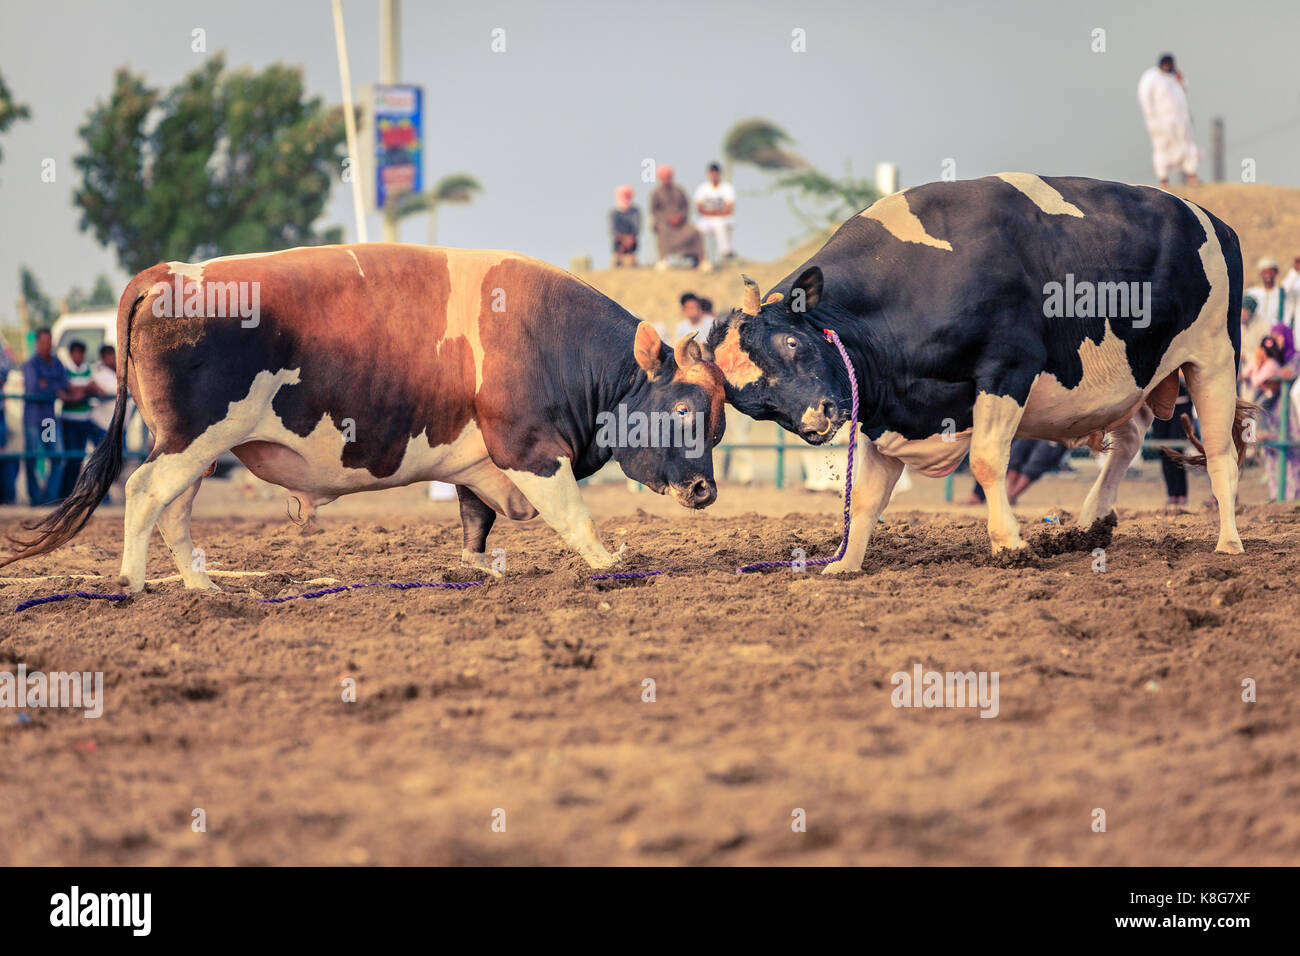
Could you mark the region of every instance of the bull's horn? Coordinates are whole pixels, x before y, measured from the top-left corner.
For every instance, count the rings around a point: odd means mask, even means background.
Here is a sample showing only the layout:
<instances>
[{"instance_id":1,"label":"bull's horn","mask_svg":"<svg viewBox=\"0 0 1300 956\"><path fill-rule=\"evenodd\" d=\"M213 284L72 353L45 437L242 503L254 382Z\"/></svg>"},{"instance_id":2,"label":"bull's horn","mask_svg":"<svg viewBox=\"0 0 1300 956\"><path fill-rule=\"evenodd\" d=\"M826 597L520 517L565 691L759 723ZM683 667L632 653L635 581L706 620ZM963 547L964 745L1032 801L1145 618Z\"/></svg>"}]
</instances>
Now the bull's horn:
<instances>
[{"instance_id":1,"label":"bull's horn","mask_svg":"<svg viewBox=\"0 0 1300 956\"><path fill-rule=\"evenodd\" d=\"M741 274L745 287L745 291L741 309L744 314L752 316L758 315L761 307L759 286L751 277Z\"/></svg>"},{"instance_id":2,"label":"bull's horn","mask_svg":"<svg viewBox=\"0 0 1300 956\"><path fill-rule=\"evenodd\" d=\"M674 355L678 368L684 371L702 359L702 351L694 333L687 333L674 344Z\"/></svg>"}]
</instances>

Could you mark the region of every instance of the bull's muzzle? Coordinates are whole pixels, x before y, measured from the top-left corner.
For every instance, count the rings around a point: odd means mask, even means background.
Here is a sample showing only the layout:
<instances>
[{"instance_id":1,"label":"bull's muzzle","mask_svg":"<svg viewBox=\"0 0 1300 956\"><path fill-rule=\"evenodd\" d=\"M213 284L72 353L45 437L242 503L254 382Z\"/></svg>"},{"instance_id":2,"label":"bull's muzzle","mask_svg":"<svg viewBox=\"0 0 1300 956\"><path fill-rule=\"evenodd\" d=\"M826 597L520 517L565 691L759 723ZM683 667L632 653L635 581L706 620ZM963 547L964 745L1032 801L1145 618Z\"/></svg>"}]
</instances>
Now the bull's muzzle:
<instances>
[{"instance_id":1,"label":"bull's muzzle","mask_svg":"<svg viewBox=\"0 0 1300 956\"><path fill-rule=\"evenodd\" d=\"M673 495L682 506L692 509L702 509L712 504L717 499L717 490L715 480L703 477L697 477L688 483L672 486L671 490Z\"/></svg>"},{"instance_id":2,"label":"bull's muzzle","mask_svg":"<svg viewBox=\"0 0 1300 956\"><path fill-rule=\"evenodd\" d=\"M823 399L807 407L801 419L798 433L804 440L812 444L822 444L831 440L848 417L835 402L829 399Z\"/></svg>"}]
</instances>

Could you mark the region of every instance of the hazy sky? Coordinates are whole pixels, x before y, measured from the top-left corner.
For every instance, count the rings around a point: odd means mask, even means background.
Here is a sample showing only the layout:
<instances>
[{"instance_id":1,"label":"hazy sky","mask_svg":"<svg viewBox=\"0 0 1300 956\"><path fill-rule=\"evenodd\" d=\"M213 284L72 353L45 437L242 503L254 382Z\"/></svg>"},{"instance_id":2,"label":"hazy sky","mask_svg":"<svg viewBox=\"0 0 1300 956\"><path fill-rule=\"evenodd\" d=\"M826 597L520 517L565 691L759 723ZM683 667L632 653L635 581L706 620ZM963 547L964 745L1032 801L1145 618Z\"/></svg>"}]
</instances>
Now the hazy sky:
<instances>
[{"instance_id":1,"label":"hazy sky","mask_svg":"<svg viewBox=\"0 0 1300 956\"><path fill-rule=\"evenodd\" d=\"M1237 179L1243 157L1255 159L1259 181L1300 186L1300 4L1278 0L1225 4L1220 0L1081 2L982 0L978 2L777 2L773 0L442 3L403 0L402 79L425 87L427 182L453 170L474 173L486 190L472 206L447 208L440 214L439 241L450 246L511 248L564 265L577 253L608 262L606 218L615 185L632 182L643 205L642 160L672 163L688 189L697 185L729 125L750 115L772 119L793 134L797 150L822 170L872 176L877 160L899 163L904 187L940 178L944 159L954 159L959 179L1012 169L1149 183L1151 154L1134 95L1138 76L1164 50L1174 51L1186 76L1199 140L1207 150L1210 117L1226 119L1228 178ZM13 126L0 144L0 320L13 321L20 263L33 268L47 293L56 297L106 271L118 288L127 281L112 253L78 230L74 206L76 130L123 64L165 88L198 66L205 55L191 52L191 30L206 29L208 52L225 51L231 67L262 67L277 60L302 66L308 90L338 104L341 95L328 0L115 0L0 0L0 68L16 98L32 107L33 120ZM766 175L741 169L735 243L742 255L767 259L783 253L802 230L782 197L764 195ZM378 1L344 0L353 82L358 86L378 79ZM355 238L349 189L340 182L319 225L341 224ZM414 216L403 225L403 240L424 241L426 220ZM507 53L490 52L492 29L506 30ZM57 182L41 183L41 161L56 159ZM806 30L807 53L791 52L791 31ZM1091 52L1095 28L1105 29L1106 53Z\"/></svg>"}]
</instances>

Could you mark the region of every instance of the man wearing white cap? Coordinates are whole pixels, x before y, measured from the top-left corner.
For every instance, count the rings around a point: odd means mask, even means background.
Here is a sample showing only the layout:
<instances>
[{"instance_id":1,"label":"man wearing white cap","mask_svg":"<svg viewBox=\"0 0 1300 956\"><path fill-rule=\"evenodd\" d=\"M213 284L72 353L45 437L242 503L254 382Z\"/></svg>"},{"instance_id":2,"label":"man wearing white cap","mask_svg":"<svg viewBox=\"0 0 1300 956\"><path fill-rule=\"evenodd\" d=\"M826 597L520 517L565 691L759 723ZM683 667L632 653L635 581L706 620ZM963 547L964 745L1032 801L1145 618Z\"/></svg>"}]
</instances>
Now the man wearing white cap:
<instances>
[{"instance_id":1,"label":"man wearing white cap","mask_svg":"<svg viewBox=\"0 0 1300 956\"><path fill-rule=\"evenodd\" d=\"M1242 354L1257 347L1260 340L1274 325L1283 324L1294 328L1296 298L1288 294L1278 281L1279 267L1277 261L1270 257L1263 257L1257 263L1260 279L1260 284L1246 290L1246 294L1253 298L1256 304L1256 320L1262 331L1257 338L1254 334L1254 323L1250 331L1250 341L1246 337L1247 329L1243 327Z\"/></svg>"},{"instance_id":2,"label":"man wearing white cap","mask_svg":"<svg viewBox=\"0 0 1300 956\"><path fill-rule=\"evenodd\" d=\"M1296 303L1300 300L1300 255L1296 255L1291 268L1281 283L1284 294L1290 302L1290 306L1292 318L1292 328L1294 333L1295 329L1294 322L1298 311Z\"/></svg>"},{"instance_id":3,"label":"man wearing white cap","mask_svg":"<svg viewBox=\"0 0 1300 956\"><path fill-rule=\"evenodd\" d=\"M1172 171L1181 169L1189 184L1199 183L1196 173L1199 160L1199 150L1196 144L1183 76L1176 67L1173 55L1166 53L1161 56L1157 65L1146 70L1139 80L1138 99L1152 143L1154 169L1161 187L1167 186Z\"/></svg>"}]
</instances>

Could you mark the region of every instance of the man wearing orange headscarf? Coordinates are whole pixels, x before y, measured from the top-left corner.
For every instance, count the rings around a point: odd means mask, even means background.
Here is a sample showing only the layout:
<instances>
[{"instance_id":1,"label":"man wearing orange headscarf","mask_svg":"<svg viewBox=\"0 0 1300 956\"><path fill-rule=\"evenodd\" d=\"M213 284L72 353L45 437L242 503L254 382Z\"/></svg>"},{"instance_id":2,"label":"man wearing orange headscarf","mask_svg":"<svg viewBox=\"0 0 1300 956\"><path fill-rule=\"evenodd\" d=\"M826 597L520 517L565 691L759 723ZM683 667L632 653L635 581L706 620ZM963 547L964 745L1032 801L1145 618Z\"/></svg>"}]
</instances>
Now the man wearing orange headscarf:
<instances>
[{"instance_id":1,"label":"man wearing orange headscarf","mask_svg":"<svg viewBox=\"0 0 1300 956\"><path fill-rule=\"evenodd\" d=\"M668 268L670 257L680 257L689 261L692 268L706 262L703 239L700 233L689 221L690 209L690 199L686 192L673 181L674 172L670 166L662 165L657 168L658 185L650 194L650 209L653 227L657 236L658 256L657 268Z\"/></svg>"}]
</instances>

